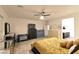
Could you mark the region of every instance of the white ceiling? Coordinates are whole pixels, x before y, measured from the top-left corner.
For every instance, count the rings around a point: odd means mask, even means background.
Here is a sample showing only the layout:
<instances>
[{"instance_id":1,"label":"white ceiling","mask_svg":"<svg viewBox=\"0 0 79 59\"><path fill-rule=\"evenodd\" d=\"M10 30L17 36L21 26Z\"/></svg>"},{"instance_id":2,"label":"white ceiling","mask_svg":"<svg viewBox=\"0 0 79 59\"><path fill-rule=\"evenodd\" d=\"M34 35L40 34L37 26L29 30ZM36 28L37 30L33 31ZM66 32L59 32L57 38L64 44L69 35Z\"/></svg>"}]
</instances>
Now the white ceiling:
<instances>
[{"instance_id":1,"label":"white ceiling","mask_svg":"<svg viewBox=\"0 0 79 59\"><path fill-rule=\"evenodd\" d=\"M72 6L65 5L67 6L63 5L23 5L23 7L22 8L18 7L16 6L18 5L5 5L1 7L5 10L5 11L9 17L17 18L30 19L39 19L39 17L34 16L33 13L36 12L40 12L41 10L41 8L45 8L45 11L50 12L51 12L51 16L48 16L44 19L51 19L64 16L69 15L67 14L78 13L79 11L79 6L75 6L71 5Z\"/></svg>"}]
</instances>

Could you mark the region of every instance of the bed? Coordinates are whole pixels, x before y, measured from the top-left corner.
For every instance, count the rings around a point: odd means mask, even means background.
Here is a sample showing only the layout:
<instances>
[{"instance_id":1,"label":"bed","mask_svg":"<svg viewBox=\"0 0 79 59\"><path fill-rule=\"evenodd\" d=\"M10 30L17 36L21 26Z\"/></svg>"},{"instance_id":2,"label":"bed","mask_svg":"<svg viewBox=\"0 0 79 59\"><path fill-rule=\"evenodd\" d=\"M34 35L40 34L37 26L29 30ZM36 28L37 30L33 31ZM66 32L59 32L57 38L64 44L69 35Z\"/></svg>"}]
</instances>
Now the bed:
<instances>
[{"instance_id":1,"label":"bed","mask_svg":"<svg viewBox=\"0 0 79 59\"><path fill-rule=\"evenodd\" d=\"M69 49L63 48L60 46L60 43L61 39L53 37L54 38L45 38L41 40L39 40L37 41L32 44L31 43L32 50L34 53L43 54L68 54ZM78 52L76 52L74 53L79 54L79 51L76 51Z\"/></svg>"}]
</instances>

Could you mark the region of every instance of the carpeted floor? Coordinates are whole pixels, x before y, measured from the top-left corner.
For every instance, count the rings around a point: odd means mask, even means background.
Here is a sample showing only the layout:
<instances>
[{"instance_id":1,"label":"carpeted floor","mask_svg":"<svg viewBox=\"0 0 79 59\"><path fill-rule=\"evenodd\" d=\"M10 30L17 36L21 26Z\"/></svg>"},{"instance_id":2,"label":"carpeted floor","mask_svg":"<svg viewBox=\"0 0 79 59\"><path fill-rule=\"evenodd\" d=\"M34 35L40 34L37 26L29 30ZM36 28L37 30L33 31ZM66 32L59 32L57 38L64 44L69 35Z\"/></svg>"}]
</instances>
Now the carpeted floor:
<instances>
[{"instance_id":1,"label":"carpeted floor","mask_svg":"<svg viewBox=\"0 0 79 59\"><path fill-rule=\"evenodd\" d=\"M22 41L18 43L16 43L14 50L14 52L12 53L17 54L33 54L31 50L31 44L36 41L40 39L31 39L33 40L23 41Z\"/></svg>"},{"instance_id":2,"label":"carpeted floor","mask_svg":"<svg viewBox=\"0 0 79 59\"><path fill-rule=\"evenodd\" d=\"M24 41L18 42L14 45L16 46L12 48L13 47L5 49L4 49L3 45L4 45L3 41L1 44L0 42L0 54L11 54L9 53L14 54L33 54L33 52L31 50L31 44L35 42L36 41L43 39L44 38L37 38L39 39L35 39Z\"/></svg>"},{"instance_id":3,"label":"carpeted floor","mask_svg":"<svg viewBox=\"0 0 79 59\"><path fill-rule=\"evenodd\" d=\"M0 42L0 54L10 54L10 49L9 48L5 49L4 48L4 42Z\"/></svg>"}]
</instances>

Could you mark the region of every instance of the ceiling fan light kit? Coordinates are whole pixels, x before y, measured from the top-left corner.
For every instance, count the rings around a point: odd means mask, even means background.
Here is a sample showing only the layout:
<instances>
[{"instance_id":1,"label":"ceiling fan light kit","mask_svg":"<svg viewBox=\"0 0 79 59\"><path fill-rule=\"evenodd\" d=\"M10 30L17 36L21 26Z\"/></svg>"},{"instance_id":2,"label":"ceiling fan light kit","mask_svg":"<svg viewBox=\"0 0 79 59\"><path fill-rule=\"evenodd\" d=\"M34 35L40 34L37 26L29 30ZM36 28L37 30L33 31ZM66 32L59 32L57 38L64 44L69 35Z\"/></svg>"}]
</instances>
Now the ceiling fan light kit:
<instances>
[{"instance_id":1,"label":"ceiling fan light kit","mask_svg":"<svg viewBox=\"0 0 79 59\"><path fill-rule=\"evenodd\" d=\"M40 16L40 19L43 20L44 18L44 16Z\"/></svg>"},{"instance_id":2,"label":"ceiling fan light kit","mask_svg":"<svg viewBox=\"0 0 79 59\"><path fill-rule=\"evenodd\" d=\"M39 12L35 12L34 16L39 16L42 21L43 19L44 21L45 17L52 15L50 13L45 11L45 9L43 9Z\"/></svg>"}]
</instances>

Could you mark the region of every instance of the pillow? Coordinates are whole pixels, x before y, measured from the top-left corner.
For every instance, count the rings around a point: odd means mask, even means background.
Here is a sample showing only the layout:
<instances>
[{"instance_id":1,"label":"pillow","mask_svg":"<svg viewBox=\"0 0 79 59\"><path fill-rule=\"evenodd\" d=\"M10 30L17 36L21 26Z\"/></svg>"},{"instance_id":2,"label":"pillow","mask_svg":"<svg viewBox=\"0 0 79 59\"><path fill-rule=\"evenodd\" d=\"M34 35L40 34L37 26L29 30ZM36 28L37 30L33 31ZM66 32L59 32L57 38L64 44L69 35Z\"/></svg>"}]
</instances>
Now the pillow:
<instances>
[{"instance_id":1,"label":"pillow","mask_svg":"<svg viewBox=\"0 0 79 59\"><path fill-rule=\"evenodd\" d=\"M74 53L79 49L79 45L73 45L69 50L68 54L73 54Z\"/></svg>"},{"instance_id":2,"label":"pillow","mask_svg":"<svg viewBox=\"0 0 79 59\"><path fill-rule=\"evenodd\" d=\"M79 45L79 39L77 39L73 41L73 45Z\"/></svg>"},{"instance_id":3,"label":"pillow","mask_svg":"<svg viewBox=\"0 0 79 59\"><path fill-rule=\"evenodd\" d=\"M68 49L73 45L73 41L68 41L66 47Z\"/></svg>"},{"instance_id":4,"label":"pillow","mask_svg":"<svg viewBox=\"0 0 79 59\"><path fill-rule=\"evenodd\" d=\"M65 40L63 40L60 42L60 46L64 48L66 48L67 42L69 41Z\"/></svg>"}]
</instances>

